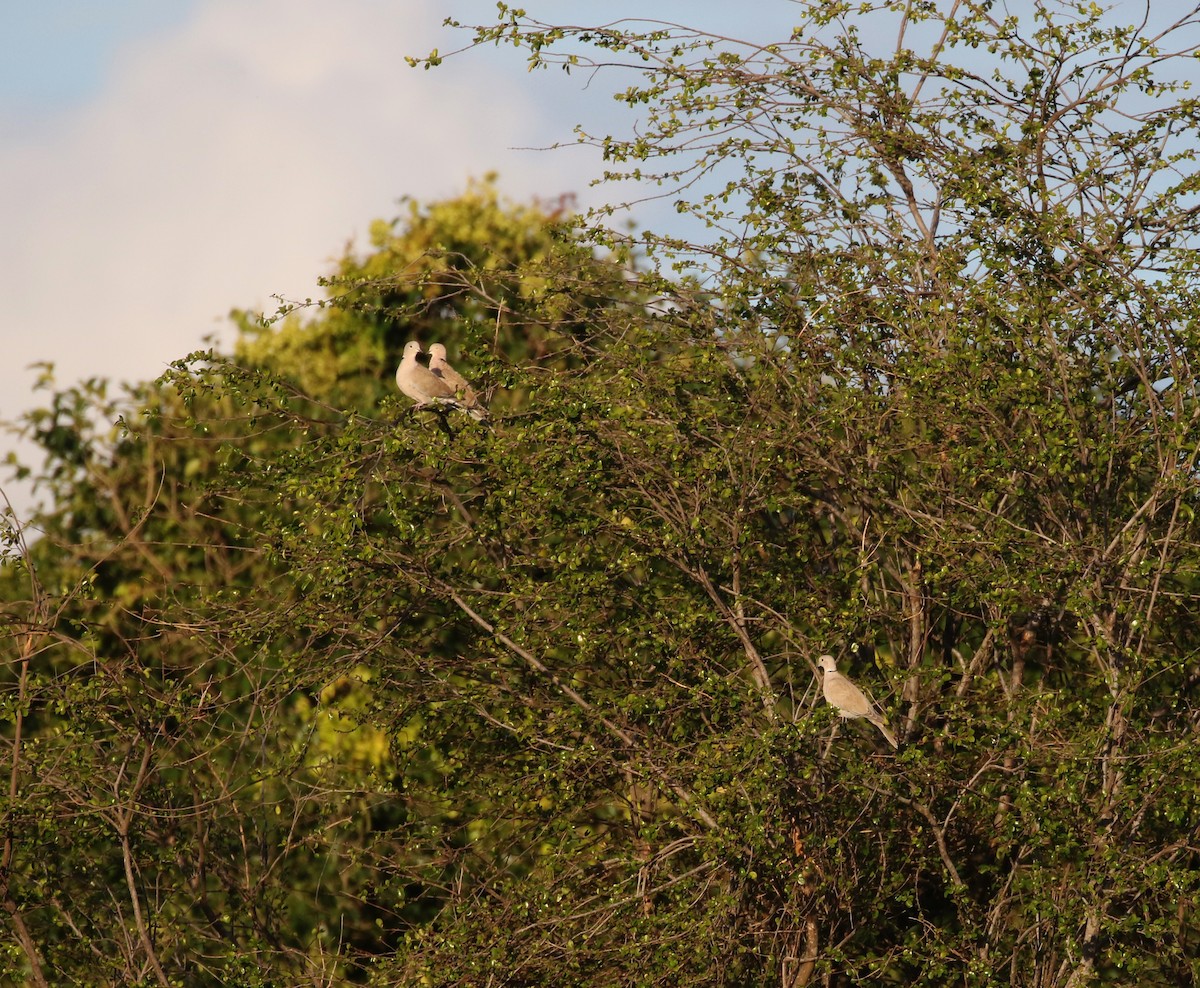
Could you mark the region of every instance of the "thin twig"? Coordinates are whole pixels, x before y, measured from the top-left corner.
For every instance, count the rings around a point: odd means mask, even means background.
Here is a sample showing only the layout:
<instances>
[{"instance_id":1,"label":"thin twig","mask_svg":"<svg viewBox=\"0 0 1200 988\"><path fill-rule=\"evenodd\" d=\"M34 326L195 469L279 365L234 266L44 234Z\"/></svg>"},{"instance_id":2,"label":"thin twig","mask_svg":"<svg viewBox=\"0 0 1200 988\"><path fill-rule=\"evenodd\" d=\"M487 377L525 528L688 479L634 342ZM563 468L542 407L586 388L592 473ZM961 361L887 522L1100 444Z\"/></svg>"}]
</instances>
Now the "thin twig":
<instances>
[{"instance_id":1,"label":"thin twig","mask_svg":"<svg viewBox=\"0 0 1200 988\"><path fill-rule=\"evenodd\" d=\"M548 679L582 710L594 713L596 709L576 691L562 680L530 652L522 647L473 610L454 590L443 584L443 590L470 619L520 657L534 670ZM693 795L672 779L651 760L644 747L635 740L633 736L603 714L598 714L598 718L605 728L629 748L642 756L653 773L665 785L686 805L690 807L702 823L711 830L717 827L716 820L702 807L697 804Z\"/></svg>"}]
</instances>

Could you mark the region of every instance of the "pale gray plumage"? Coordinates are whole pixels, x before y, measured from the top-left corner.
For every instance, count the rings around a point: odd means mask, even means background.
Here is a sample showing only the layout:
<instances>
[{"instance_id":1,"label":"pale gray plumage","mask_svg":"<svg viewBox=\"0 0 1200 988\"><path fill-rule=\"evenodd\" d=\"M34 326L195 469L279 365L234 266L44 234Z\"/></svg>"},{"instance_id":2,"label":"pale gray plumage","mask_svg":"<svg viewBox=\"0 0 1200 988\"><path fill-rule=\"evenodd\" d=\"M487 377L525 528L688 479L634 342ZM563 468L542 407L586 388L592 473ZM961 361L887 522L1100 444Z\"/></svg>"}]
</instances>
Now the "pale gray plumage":
<instances>
[{"instance_id":1,"label":"pale gray plumage","mask_svg":"<svg viewBox=\"0 0 1200 988\"><path fill-rule=\"evenodd\" d=\"M418 356L421 352L420 343L415 340L409 340L405 345L401 362L396 373L397 384L402 393L416 402L418 407L430 404L442 404L454 407L464 407L456 398L454 389L451 385L418 362Z\"/></svg>"},{"instance_id":2,"label":"pale gray plumage","mask_svg":"<svg viewBox=\"0 0 1200 988\"><path fill-rule=\"evenodd\" d=\"M467 380L447 362L445 345L434 342L429 348L430 359L429 370L451 387L460 400L463 408L477 420L483 420L487 415L486 410Z\"/></svg>"},{"instance_id":3,"label":"pale gray plumage","mask_svg":"<svg viewBox=\"0 0 1200 988\"><path fill-rule=\"evenodd\" d=\"M833 657L829 655L822 655L817 662L824 672L823 683L823 691L826 701L837 710L840 716L845 719L864 718L878 728L893 748L898 748L897 740L880 713L862 691L838 671Z\"/></svg>"}]
</instances>

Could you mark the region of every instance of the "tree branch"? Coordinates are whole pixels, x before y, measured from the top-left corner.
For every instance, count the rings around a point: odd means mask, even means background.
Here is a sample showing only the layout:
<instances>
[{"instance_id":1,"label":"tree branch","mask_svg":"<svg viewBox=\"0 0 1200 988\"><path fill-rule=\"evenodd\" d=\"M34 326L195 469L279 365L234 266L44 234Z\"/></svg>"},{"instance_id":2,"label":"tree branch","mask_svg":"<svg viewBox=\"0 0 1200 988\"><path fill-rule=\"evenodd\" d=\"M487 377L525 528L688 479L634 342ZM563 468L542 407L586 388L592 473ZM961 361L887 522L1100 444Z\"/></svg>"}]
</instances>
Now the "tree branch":
<instances>
[{"instance_id":1,"label":"tree branch","mask_svg":"<svg viewBox=\"0 0 1200 988\"><path fill-rule=\"evenodd\" d=\"M655 764L641 744L630 734L609 718L600 713L574 689L563 681L543 663L532 654L495 627L470 607L455 590L443 583L442 589L467 617L521 658L535 671L547 678L579 708L595 715L607 730L627 747L641 756L653 774L689 808L706 827L716 830L717 824L715 818L696 802L695 797Z\"/></svg>"}]
</instances>

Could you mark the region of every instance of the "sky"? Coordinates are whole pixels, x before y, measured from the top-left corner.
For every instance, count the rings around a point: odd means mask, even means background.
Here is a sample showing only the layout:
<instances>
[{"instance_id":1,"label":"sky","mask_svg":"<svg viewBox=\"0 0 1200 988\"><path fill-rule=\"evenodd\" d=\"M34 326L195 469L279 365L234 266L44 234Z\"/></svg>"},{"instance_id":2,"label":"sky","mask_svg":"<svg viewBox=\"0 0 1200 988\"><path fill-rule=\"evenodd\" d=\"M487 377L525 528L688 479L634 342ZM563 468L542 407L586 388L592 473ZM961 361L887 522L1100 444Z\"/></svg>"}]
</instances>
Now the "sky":
<instances>
[{"instance_id":1,"label":"sky","mask_svg":"<svg viewBox=\"0 0 1200 988\"><path fill-rule=\"evenodd\" d=\"M302 298L320 294L316 282L348 244L363 244L372 219L397 215L404 195L427 201L460 193L470 178L497 171L502 191L514 199L575 193L584 206L604 196L587 188L600 163L591 149L532 150L571 138L574 124L619 130L621 109L605 86L558 72L528 73L521 53L511 48L474 50L431 71L409 68L403 56L457 48L466 36L441 26L447 15L466 22L491 22L494 0L116 0L0 1L4 55L0 63L0 279L5 302L0 320L0 421L10 421L39 401L32 363L52 361L60 387L94 376L118 380L151 380L214 333L229 341L228 312L234 308L274 311L275 297ZM659 0L654 15L715 29L786 34L793 5L781 0L734 12L723 0ZM598 6L580 0L525 2L531 15L588 23ZM645 15L645 3L605 0L603 18ZM11 436L0 433L0 455L15 447Z\"/></svg>"},{"instance_id":2,"label":"sky","mask_svg":"<svg viewBox=\"0 0 1200 988\"><path fill-rule=\"evenodd\" d=\"M610 97L617 80L526 70L524 53L511 48L468 51L431 71L409 68L403 56L455 49L468 38L441 25L448 15L465 22L492 22L495 0L54 0L45 4L0 0L0 284L4 301L0 324L0 423L45 400L33 391L36 361L53 361L60 387L89 377L150 381L213 334L230 341L228 314L232 308L275 311L275 296L295 299L319 295L317 280L349 244L363 247L372 220L399 215L402 196L426 202L460 193L471 178L497 171L502 192L517 200L575 194L583 207L609 199L612 189L588 190L602 166L593 148L536 149L572 140L577 122L601 133L629 133L628 111ZM787 0L732 5L725 0L610 0L523 0L531 17L584 24L646 15L762 42L787 38L799 6ZM643 227L662 228L669 202L633 215ZM0 431L0 459L15 443Z\"/></svg>"}]
</instances>

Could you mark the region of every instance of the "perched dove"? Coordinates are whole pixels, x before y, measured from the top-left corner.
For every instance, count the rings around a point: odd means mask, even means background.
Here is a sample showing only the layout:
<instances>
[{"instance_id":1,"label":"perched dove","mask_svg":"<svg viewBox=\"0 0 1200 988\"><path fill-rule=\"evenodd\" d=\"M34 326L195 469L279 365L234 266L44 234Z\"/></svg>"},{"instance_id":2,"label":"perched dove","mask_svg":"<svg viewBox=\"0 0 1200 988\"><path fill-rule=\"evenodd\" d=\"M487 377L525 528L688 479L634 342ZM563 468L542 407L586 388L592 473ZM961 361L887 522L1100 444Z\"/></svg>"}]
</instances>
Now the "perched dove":
<instances>
[{"instance_id":1,"label":"perched dove","mask_svg":"<svg viewBox=\"0 0 1200 988\"><path fill-rule=\"evenodd\" d=\"M461 402L462 407L476 420L484 420L487 416L487 412L467 380L447 362L445 345L434 342L429 348L430 359L429 364L430 371L451 387Z\"/></svg>"},{"instance_id":2,"label":"perched dove","mask_svg":"<svg viewBox=\"0 0 1200 988\"><path fill-rule=\"evenodd\" d=\"M455 396L455 391L453 387L417 361L422 348L417 340L410 340L405 344L402 360L396 372L396 379L399 389L420 407L430 404L439 404L461 408L465 407Z\"/></svg>"},{"instance_id":3,"label":"perched dove","mask_svg":"<svg viewBox=\"0 0 1200 988\"><path fill-rule=\"evenodd\" d=\"M898 748L897 739L888 727L882 716L860 689L838 672L834 658L829 655L822 655L817 662L824 672L823 689L825 700L838 711L839 715L844 719L864 718L878 728L893 748Z\"/></svg>"}]
</instances>

